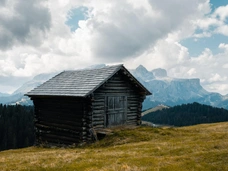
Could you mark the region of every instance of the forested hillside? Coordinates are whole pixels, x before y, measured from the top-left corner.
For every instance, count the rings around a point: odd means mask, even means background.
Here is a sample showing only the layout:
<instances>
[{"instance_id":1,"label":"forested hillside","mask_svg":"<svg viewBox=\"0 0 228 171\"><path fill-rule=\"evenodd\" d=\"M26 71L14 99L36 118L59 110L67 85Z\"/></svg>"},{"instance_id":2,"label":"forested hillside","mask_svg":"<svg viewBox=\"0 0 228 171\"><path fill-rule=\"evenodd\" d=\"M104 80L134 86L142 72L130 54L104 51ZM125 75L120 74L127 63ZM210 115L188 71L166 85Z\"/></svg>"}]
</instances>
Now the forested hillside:
<instances>
[{"instance_id":1,"label":"forested hillside","mask_svg":"<svg viewBox=\"0 0 228 171\"><path fill-rule=\"evenodd\" d=\"M33 111L33 107L29 106L11 105L8 106L0 104L0 151L2 150L20 148L29 146L33 145L34 141L34 133L33 118L34 120Z\"/></svg>"},{"instance_id":2,"label":"forested hillside","mask_svg":"<svg viewBox=\"0 0 228 171\"><path fill-rule=\"evenodd\" d=\"M142 120L151 122L157 124L161 124L177 126L185 126L198 124L203 123L212 123L219 122L228 121L228 110L222 108L218 108L206 105L201 104L194 102L194 103L175 106L170 108L161 110L154 112L152 112L142 117Z\"/></svg>"}]
</instances>

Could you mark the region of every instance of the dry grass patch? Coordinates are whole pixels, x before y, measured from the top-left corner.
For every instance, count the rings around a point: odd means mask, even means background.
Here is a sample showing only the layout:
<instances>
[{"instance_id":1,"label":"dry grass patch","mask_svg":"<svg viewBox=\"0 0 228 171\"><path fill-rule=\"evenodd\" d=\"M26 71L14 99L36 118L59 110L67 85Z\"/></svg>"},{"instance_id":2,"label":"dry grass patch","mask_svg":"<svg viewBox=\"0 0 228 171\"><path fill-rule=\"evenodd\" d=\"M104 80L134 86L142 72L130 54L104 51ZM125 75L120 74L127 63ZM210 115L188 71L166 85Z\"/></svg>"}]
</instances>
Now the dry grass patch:
<instances>
[{"instance_id":1,"label":"dry grass patch","mask_svg":"<svg viewBox=\"0 0 228 171\"><path fill-rule=\"evenodd\" d=\"M98 142L81 148L65 149L58 148L54 149L33 147L22 149L4 151L0 152L0 170L82 170L91 171L98 170L105 171L114 170L112 171L121 170L128 171L137 170L135 171L148 170L152 171L163 170L197 170L201 171L208 170L228 170L228 123L218 123L216 124L209 124L178 128L159 128L143 127L124 129L120 128L115 130L113 134Z\"/></svg>"}]
</instances>

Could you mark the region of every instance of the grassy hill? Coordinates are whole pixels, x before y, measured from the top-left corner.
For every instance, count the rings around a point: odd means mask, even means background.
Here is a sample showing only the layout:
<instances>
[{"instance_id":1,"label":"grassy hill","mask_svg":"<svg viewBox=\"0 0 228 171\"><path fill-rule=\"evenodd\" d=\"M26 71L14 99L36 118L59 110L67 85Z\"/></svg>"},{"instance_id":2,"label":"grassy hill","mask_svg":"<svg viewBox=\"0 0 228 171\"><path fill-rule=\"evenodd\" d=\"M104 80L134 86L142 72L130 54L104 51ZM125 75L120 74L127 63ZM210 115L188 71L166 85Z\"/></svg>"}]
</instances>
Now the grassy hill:
<instances>
[{"instance_id":1,"label":"grassy hill","mask_svg":"<svg viewBox=\"0 0 228 171\"><path fill-rule=\"evenodd\" d=\"M142 112L141 116L143 116L150 113L160 110L170 108L167 106L163 105L159 105L153 108L149 108L151 109L146 110L143 112Z\"/></svg>"},{"instance_id":2,"label":"grassy hill","mask_svg":"<svg viewBox=\"0 0 228 171\"><path fill-rule=\"evenodd\" d=\"M164 128L140 127L128 129L119 128L115 129L113 134L106 136L106 138L94 144L76 148L50 148L32 147L14 150L9 150L0 152L0 170L54 170L84 170L88 171L101 170L101 171L110 170L116 171L117 170L129 171L134 170L138 171L143 170L154 171L161 170L179 170L183 171L196 170L202 171L207 170L228 170L228 122L223 123L209 124L205 124L187 127L175 128Z\"/></svg>"},{"instance_id":3,"label":"grassy hill","mask_svg":"<svg viewBox=\"0 0 228 171\"><path fill-rule=\"evenodd\" d=\"M167 125L182 126L186 126L199 124L206 123L227 122L228 120L228 110L222 108L218 108L203 104L200 104L196 102L192 103L186 104L183 104L168 108L164 108L161 110L156 110L152 111L152 110L148 110L152 112L146 113L148 114L142 116L142 120L144 121L151 122L155 124Z\"/></svg>"}]
</instances>

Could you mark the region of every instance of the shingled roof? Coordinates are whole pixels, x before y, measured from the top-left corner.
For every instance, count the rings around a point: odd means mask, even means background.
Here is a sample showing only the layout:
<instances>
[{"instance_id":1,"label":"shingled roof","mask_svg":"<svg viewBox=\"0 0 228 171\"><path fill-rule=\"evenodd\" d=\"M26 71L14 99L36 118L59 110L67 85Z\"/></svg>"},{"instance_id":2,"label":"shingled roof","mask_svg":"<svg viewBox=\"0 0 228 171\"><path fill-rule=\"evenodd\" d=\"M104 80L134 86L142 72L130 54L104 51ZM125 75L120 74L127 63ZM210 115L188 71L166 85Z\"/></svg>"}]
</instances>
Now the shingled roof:
<instances>
[{"instance_id":1,"label":"shingled roof","mask_svg":"<svg viewBox=\"0 0 228 171\"><path fill-rule=\"evenodd\" d=\"M130 80L137 84L141 89L143 89L146 95L150 95L151 93L139 82L130 73L123 65L116 65L114 66L109 66L97 69L80 70L70 71L66 71L62 72L44 83L38 87L32 90L25 95L30 96L66 96L81 97L85 97L91 94L92 93L109 79L116 73L120 70L124 70L122 71L128 76Z\"/></svg>"}]
</instances>

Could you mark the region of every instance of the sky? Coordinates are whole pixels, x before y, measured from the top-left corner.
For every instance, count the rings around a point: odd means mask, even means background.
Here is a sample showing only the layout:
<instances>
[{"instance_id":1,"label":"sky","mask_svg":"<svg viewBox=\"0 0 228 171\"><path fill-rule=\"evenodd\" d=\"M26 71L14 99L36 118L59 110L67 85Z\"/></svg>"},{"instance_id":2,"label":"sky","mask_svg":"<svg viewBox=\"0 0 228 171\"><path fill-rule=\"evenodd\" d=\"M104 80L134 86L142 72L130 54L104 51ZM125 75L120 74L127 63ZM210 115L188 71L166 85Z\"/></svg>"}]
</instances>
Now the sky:
<instances>
[{"instance_id":1,"label":"sky","mask_svg":"<svg viewBox=\"0 0 228 171\"><path fill-rule=\"evenodd\" d=\"M80 69L92 65L104 63L110 65L123 63L127 69L134 69L140 64L151 70L158 68L162 68L166 69L169 76L176 78L200 78L201 84L207 91L220 93L224 95L228 93L228 0L222 0L138 0L117 0L113 1L101 0L29 0L25 1L11 0L0 0L0 93L11 93L24 83L40 73L60 72L64 70Z\"/></svg>"}]
</instances>

